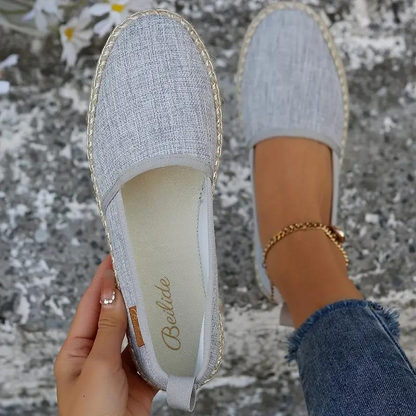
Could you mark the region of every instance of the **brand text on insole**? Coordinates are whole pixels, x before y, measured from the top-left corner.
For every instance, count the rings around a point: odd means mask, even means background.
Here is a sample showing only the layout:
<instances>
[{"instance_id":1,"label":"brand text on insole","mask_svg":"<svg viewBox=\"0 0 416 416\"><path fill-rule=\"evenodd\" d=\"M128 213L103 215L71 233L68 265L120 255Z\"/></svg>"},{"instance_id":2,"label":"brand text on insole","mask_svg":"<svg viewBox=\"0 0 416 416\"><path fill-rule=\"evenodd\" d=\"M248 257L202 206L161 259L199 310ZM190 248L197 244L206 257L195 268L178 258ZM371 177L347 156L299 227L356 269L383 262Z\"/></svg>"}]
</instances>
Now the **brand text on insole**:
<instances>
[{"instance_id":1,"label":"brand text on insole","mask_svg":"<svg viewBox=\"0 0 416 416\"><path fill-rule=\"evenodd\" d=\"M180 331L178 325L177 319L175 315L174 308L170 286L170 281L167 277L163 277L165 278L160 279L160 284L155 286L160 292L161 296L160 300L156 302L157 306L161 309L166 316L166 320L168 325L162 328L161 332L162 338L164 342L167 347L173 350L178 350L181 348L180 335Z\"/></svg>"}]
</instances>

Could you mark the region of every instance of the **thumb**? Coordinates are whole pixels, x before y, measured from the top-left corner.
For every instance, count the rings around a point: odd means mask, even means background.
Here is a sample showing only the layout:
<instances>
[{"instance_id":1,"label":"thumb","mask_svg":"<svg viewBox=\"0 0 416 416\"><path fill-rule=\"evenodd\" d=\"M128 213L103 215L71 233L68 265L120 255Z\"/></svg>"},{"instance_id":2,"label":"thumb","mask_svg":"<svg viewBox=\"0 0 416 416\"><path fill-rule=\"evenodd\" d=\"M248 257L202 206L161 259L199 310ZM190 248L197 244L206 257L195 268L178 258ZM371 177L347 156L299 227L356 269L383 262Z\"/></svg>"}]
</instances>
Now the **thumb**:
<instances>
[{"instance_id":1,"label":"thumb","mask_svg":"<svg viewBox=\"0 0 416 416\"><path fill-rule=\"evenodd\" d=\"M115 276L113 270L106 270L104 273L101 286L101 310L98 323L98 329L92 350L90 355L95 360L102 360L108 363L121 364L121 357L122 343L125 335L127 324L126 312L124 302L120 292L116 287Z\"/></svg>"}]
</instances>

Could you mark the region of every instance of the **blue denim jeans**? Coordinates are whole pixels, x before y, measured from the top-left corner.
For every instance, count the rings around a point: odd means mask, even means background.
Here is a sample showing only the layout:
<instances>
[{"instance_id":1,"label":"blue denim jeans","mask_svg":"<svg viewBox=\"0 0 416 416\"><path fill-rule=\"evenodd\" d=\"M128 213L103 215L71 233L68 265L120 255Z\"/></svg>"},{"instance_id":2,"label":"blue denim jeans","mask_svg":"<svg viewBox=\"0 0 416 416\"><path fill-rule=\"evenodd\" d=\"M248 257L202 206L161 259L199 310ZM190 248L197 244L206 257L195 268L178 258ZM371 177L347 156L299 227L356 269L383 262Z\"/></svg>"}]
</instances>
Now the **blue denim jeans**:
<instances>
[{"instance_id":1,"label":"blue denim jeans","mask_svg":"<svg viewBox=\"0 0 416 416\"><path fill-rule=\"evenodd\" d=\"M379 304L363 300L348 300L329 305L313 314L290 338L288 360L297 360L302 384L308 411L310 416L416 416L416 373L398 343L399 334L398 313L394 311L385 309Z\"/></svg>"}]
</instances>

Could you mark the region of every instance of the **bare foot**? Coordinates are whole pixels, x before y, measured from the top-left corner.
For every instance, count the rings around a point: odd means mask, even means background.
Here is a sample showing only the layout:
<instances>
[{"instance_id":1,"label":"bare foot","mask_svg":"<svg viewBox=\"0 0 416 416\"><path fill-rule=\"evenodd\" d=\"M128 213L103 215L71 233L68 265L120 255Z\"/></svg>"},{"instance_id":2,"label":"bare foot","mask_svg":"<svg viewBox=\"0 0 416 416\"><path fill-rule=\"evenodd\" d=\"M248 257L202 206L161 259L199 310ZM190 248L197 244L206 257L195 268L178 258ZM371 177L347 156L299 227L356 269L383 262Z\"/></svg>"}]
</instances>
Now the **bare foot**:
<instances>
[{"instance_id":1,"label":"bare foot","mask_svg":"<svg viewBox=\"0 0 416 416\"><path fill-rule=\"evenodd\" d=\"M255 182L257 211L261 242L263 247L271 237L288 225L298 222L318 221L330 225L332 194L332 169L331 152L328 147L313 140L298 138L277 138L263 141L255 147L254 178ZM267 259L267 274L288 304L295 326L299 326L315 311L330 303L345 299L363 299L348 277L344 258L339 250L321 230L307 230L297 232L286 237L272 248Z\"/></svg>"}]
</instances>

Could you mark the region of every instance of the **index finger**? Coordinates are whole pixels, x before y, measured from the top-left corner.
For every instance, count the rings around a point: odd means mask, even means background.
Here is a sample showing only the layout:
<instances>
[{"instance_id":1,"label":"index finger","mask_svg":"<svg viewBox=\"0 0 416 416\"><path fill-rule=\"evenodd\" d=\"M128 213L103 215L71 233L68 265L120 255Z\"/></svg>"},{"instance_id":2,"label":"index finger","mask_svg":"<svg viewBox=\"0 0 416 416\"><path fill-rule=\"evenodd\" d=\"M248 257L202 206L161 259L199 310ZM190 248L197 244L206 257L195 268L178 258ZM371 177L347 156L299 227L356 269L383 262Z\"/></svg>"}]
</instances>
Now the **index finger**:
<instances>
[{"instance_id":1,"label":"index finger","mask_svg":"<svg viewBox=\"0 0 416 416\"><path fill-rule=\"evenodd\" d=\"M100 301L101 281L106 270L112 269L111 255L107 255L97 269L91 284L83 295L79 304L68 334L67 340L74 338L84 338L94 340L97 331L98 321L101 309Z\"/></svg>"}]
</instances>

